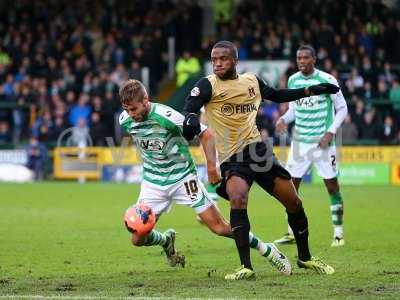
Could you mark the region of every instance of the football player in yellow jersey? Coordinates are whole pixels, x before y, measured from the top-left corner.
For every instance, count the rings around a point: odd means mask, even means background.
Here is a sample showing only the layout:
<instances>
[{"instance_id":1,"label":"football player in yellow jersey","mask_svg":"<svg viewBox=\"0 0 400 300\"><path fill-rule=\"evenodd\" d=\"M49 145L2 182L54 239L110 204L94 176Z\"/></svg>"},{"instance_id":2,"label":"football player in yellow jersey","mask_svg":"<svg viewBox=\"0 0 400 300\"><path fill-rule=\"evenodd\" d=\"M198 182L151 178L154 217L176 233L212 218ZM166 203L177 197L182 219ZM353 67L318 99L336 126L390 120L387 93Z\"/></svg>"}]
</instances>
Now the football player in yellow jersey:
<instances>
[{"instance_id":1,"label":"football player in yellow jersey","mask_svg":"<svg viewBox=\"0 0 400 300\"><path fill-rule=\"evenodd\" d=\"M293 185L290 174L281 165L272 152L272 145L262 141L255 120L258 108L262 100L266 99L276 102L288 102L312 95L329 94L337 93L339 88L333 84L325 83L298 89L283 89L277 90L265 84L262 80L252 73L237 74L236 67L238 60L237 46L228 41L220 41L214 45L211 54L211 60L214 74L200 79L187 97L184 109L185 119L183 125L183 134L189 141L200 132L199 111L203 105L210 129L214 132L222 177L221 183L217 190L218 194L229 201L231 206L230 221L237 248L242 266L233 273L225 276L227 280L253 279L255 275L251 264L248 234L250 227L247 211L248 193L254 180L266 191L283 204L287 211L289 224L293 230L297 245L298 253L298 267L312 269L321 274L333 274L335 270L320 259L311 256L308 243L308 221L300 199Z\"/></svg>"}]
</instances>

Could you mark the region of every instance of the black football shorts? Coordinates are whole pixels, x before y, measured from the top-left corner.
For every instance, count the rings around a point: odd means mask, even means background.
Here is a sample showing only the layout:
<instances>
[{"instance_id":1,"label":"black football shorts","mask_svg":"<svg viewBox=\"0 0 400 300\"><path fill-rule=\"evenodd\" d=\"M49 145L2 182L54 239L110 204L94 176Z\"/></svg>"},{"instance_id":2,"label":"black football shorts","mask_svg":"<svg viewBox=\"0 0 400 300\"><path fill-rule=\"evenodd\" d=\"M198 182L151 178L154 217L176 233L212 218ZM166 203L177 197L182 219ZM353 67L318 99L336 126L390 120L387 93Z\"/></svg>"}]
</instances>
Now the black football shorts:
<instances>
[{"instance_id":1,"label":"black football shorts","mask_svg":"<svg viewBox=\"0 0 400 300\"><path fill-rule=\"evenodd\" d=\"M265 190L270 194L272 193L274 186L274 179L278 177L289 180L291 179L290 173L283 167L275 156L272 150L272 146L266 142L256 142L246 146L242 152L233 155L220 166L222 178L222 181L217 190L218 195L228 200L229 198L226 192L226 181L232 176L237 176L245 180L251 188L254 181L256 182Z\"/></svg>"}]
</instances>

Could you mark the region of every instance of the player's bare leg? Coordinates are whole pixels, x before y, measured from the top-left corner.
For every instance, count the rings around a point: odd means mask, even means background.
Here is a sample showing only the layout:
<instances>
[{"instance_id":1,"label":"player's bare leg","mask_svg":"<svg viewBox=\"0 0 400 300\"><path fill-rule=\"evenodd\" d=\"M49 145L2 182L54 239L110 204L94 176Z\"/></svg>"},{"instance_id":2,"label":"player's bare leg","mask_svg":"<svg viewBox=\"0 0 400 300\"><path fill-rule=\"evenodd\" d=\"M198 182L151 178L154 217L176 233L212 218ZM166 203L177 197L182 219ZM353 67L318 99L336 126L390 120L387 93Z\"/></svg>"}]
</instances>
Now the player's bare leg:
<instances>
[{"instance_id":1,"label":"player's bare leg","mask_svg":"<svg viewBox=\"0 0 400 300\"><path fill-rule=\"evenodd\" d=\"M223 217L218 208L214 205L212 205L203 212L198 215L202 223L203 224L207 226L212 232L220 236L228 237L232 237L232 233L230 225L228 221Z\"/></svg>"},{"instance_id":2,"label":"player's bare leg","mask_svg":"<svg viewBox=\"0 0 400 300\"><path fill-rule=\"evenodd\" d=\"M311 256L308 241L308 221L302 205L302 203L291 180L276 177L274 180L274 188L272 194L278 200L285 206L288 216L288 222L293 231L296 241L298 252L298 266L302 268L307 268L312 269L321 274L330 274L334 273L334 269L320 260Z\"/></svg>"},{"instance_id":3,"label":"player's bare leg","mask_svg":"<svg viewBox=\"0 0 400 300\"><path fill-rule=\"evenodd\" d=\"M333 241L331 245L333 247L344 246L343 225L343 217L344 209L343 200L339 188L339 184L336 177L329 179L324 179L325 185L330 196L330 205L331 215L334 231L333 237Z\"/></svg>"}]
</instances>

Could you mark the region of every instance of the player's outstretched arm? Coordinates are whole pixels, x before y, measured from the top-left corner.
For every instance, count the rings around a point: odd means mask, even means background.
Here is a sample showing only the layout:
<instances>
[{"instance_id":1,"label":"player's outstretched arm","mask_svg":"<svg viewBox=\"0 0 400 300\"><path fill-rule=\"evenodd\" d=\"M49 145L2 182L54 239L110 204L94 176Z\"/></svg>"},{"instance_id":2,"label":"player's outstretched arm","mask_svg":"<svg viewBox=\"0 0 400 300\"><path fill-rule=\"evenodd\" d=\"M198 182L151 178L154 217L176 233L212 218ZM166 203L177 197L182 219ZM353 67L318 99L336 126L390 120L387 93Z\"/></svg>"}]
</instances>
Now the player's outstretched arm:
<instances>
[{"instance_id":1,"label":"player's outstretched arm","mask_svg":"<svg viewBox=\"0 0 400 300\"><path fill-rule=\"evenodd\" d=\"M212 132L208 129L206 129L199 135L199 139L206 157L207 167L208 178L208 182L212 184L216 184L220 182L221 178L218 172L217 163L215 143L214 136Z\"/></svg>"},{"instance_id":2,"label":"player's outstretched arm","mask_svg":"<svg viewBox=\"0 0 400 300\"><path fill-rule=\"evenodd\" d=\"M333 84L329 83L323 83L304 88L292 89L275 89L269 86L261 79L257 78L259 85L262 97L264 99L279 103L283 102L287 102L294 101L298 99L315 95L328 94L336 94L340 89L339 87Z\"/></svg>"}]
</instances>

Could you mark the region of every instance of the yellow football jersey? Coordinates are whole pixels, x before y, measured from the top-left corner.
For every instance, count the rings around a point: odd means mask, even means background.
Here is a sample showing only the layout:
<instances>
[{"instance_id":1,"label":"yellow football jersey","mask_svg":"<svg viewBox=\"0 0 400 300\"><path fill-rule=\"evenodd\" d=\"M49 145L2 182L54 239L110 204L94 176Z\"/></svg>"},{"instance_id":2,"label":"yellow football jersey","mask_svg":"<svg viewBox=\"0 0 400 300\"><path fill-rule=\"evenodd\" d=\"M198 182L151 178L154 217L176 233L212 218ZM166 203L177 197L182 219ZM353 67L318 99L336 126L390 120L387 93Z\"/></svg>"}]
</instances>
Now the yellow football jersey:
<instances>
[{"instance_id":1,"label":"yellow football jersey","mask_svg":"<svg viewBox=\"0 0 400 300\"><path fill-rule=\"evenodd\" d=\"M234 154L243 150L247 145L262 140L256 125L256 118L258 109L262 99L258 81L256 75L249 73L245 73L232 80L221 80L217 75L211 75L206 77L210 83L212 88L211 99L205 104L205 113L208 121L208 125L213 131L216 137L216 146L219 159L221 163Z\"/></svg>"}]
</instances>

